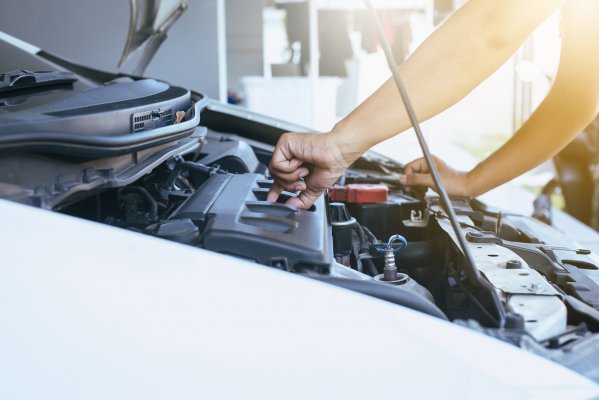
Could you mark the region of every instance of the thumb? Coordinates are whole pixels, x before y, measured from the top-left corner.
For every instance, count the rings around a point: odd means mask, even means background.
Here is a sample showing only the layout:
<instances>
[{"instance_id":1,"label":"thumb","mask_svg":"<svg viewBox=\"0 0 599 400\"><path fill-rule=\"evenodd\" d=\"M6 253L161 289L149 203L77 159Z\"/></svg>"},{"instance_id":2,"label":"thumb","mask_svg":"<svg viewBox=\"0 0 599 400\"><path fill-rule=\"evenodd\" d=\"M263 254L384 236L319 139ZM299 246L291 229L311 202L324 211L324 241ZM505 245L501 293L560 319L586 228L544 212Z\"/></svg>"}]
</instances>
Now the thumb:
<instances>
[{"instance_id":1,"label":"thumb","mask_svg":"<svg viewBox=\"0 0 599 400\"><path fill-rule=\"evenodd\" d=\"M434 188L435 187L434 183L430 174L410 173L400 177L400 181L403 185L408 186L425 186Z\"/></svg>"}]
</instances>

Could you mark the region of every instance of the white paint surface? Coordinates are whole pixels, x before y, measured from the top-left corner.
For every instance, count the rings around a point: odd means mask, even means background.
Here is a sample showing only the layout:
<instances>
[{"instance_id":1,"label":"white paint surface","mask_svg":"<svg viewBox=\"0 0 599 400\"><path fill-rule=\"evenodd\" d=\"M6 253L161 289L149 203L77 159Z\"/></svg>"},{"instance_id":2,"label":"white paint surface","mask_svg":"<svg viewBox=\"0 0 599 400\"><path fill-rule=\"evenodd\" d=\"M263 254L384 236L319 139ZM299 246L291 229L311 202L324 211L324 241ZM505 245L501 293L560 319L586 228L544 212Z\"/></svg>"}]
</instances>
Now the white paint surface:
<instances>
[{"instance_id":1,"label":"white paint surface","mask_svg":"<svg viewBox=\"0 0 599 400\"><path fill-rule=\"evenodd\" d=\"M269 399L362 398L581 399L599 395L599 387L563 367L447 322L436 320L410 310L310 280L232 258L0 200L1 231L0 288L0 399L19 399L220 398ZM383 340L397 344L383 351Z\"/></svg>"}]
</instances>

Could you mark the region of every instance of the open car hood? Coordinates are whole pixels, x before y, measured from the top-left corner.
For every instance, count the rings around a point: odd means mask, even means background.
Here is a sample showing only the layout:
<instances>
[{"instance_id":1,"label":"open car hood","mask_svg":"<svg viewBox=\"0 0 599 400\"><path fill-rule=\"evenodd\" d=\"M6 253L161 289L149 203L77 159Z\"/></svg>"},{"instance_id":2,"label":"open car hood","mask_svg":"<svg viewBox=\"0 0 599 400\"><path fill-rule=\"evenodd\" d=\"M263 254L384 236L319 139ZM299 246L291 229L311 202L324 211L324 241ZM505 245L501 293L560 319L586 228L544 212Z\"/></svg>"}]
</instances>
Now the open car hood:
<instances>
[{"instance_id":1,"label":"open car hood","mask_svg":"<svg viewBox=\"0 0 599 400\"><path fill-rule=\"evenodd\" d=\"M136 75L142 75L144 71L162 43L164 42L167 36L167 32L185 11L188 7L186 0L130 0L131 13L130 17L129 30L124 48L120 58L118 66L120 67L130 59L135 53L140 52L139 58L133 72Z\"/></svg>"}]
</instances>

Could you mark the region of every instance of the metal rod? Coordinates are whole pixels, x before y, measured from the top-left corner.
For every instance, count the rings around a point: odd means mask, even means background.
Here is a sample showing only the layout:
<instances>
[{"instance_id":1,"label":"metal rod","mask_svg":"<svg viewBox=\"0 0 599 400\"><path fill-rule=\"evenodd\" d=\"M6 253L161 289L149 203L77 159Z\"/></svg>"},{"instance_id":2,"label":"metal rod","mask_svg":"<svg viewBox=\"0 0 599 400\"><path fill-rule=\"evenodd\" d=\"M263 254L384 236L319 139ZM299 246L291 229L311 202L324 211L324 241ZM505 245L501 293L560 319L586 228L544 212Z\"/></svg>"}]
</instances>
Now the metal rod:
<instances>
[{"instance_id":1,"label":"metal rod","mask_svg":"<svg viewBox=\"0 0 599 400\"><path fill-rule=\"evenodd\" d=\"M470 282L477 286L485 288L491 297L495 310L499 317L499 325L502 326L505 318L505 313L494 287L480 275L461 229L449 197L441 179L437 168L421 129L418 119L400 74L394 57L377 14L370 0L363 0L372 17L375 24L381 45L383 49L390 69L406 110L419 142L421 148L439 195L441 204L447 214L464 256L469 275Z\"/></svg>"}]
</instances>

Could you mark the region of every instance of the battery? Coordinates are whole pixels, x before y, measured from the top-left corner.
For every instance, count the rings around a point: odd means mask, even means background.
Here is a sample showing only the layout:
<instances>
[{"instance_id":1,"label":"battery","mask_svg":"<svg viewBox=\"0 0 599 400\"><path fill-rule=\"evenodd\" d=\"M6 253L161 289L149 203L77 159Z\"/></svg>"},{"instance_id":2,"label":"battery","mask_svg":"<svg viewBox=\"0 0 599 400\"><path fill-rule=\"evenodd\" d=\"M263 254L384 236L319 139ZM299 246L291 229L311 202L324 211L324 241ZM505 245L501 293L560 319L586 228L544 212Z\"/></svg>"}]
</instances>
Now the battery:
<instances>
[{"instance_id":1,"label":"battery","mask_svg":"<svg viewBox=\"0 0 599 400\"><path fill-rule=\"evenodd\" d=\"M342 186L340 185L335 185L328 189L328 194L330 201L348 203L377 203L386 202L388 198L388 187L382 184L350 184Z\"/></svg>"}]
</instances>

